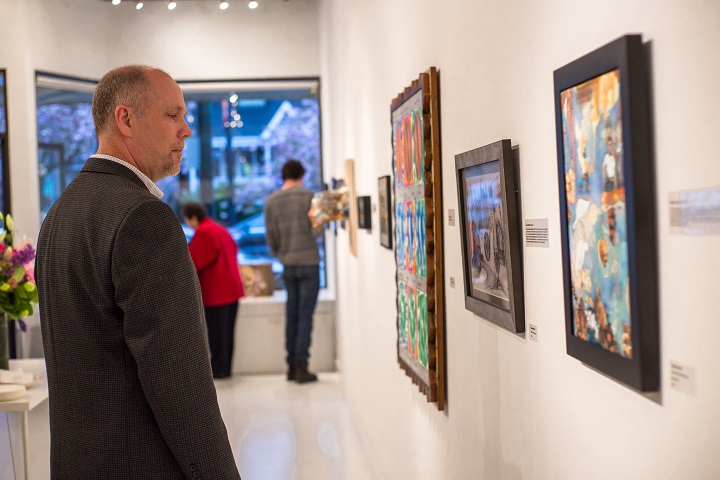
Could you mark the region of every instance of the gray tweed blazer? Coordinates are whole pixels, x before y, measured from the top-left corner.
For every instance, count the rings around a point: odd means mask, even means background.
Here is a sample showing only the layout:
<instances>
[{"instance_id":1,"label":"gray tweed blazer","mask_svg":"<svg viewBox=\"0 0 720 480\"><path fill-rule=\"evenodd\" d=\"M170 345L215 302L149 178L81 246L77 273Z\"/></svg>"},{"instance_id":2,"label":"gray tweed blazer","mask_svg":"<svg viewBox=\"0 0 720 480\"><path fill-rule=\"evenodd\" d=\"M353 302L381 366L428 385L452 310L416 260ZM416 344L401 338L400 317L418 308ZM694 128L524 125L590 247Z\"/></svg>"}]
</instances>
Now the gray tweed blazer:
<instances>
[{"instance_id":1,"label":"gray tweed blazer","mask_svg":"<svg viewBox=\"0 0 720 480\"><path fill-rule=\"evenodd\" d=\"M203 307L197 277L178 218L166 204L152 195L132 170L111 161L91 158L54 204L43 223L38 241L35 273L39 291L39 303L49 389L52 479L156 479L228 480L240 478L219 408L211 373Z\"/></svg>"}]
</instances>

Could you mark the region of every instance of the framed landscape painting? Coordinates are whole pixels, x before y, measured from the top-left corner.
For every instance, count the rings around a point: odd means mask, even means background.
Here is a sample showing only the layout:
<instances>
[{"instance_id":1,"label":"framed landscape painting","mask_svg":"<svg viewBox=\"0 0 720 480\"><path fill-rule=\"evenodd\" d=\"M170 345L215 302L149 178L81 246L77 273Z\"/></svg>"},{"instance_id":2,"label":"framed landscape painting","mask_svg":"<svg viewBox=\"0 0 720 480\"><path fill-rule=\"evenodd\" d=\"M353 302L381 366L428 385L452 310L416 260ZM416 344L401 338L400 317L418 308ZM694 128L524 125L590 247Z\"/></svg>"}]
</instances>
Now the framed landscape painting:
<instances>
[{"instance_id":1,"label":"framed landscape painting","mask_svg":"<svg viewBox=\"0 0 720 480\"><path fill-rule=\"evenodd\" d=\"M658 298L654 178L646 54L640 35L626 35L554 72L560 215L565 302L566 342L568 354L627 385L641 391L653 391L659 389Z\"/></svg>"},{"instance_id":2,"label":"framed landscape painting","mask_svg":"<svg viewBox=\"0 0 720 480\"><path fill-rule=\"evenodd\" d=\"M465 308L493 323L514 333L525 331L523 283L521 255L521 235L518 223L520 206L516 193L516 177L510 140L503 140L455 156L461 228L465 297Z\"/></svg>"},{"instance_id":3,"label":"framed landscape painting","mask_svg":"<svg viewBox=\"0 0 720 480\"><path fill-rule=\"evenodd\" d=\"M389 206L389 215L394 217L397 299L398 363L430 402L435 402L439 410L445 409L444 323L442 208L440 151L438 71L432 66L392 101L391 114L394 183L393 204ZM388 246L390 226L388 221Z\"/></svg>"}]
</instances>

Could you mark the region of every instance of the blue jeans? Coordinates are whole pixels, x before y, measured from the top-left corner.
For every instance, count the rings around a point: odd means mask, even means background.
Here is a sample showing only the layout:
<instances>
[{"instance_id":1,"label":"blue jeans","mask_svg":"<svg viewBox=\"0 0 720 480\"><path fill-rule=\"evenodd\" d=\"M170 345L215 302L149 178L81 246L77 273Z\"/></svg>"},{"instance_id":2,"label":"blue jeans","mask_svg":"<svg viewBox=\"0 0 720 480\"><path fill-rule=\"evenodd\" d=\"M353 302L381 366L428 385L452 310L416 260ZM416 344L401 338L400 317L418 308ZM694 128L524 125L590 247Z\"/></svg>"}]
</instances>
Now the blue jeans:
<instances>
[{"instance_id":1,"label":"blue jeans","mask_svg":"<svg viewBox=\"0 0 720 480\"><path fill-rule=\"evenodd\" d=\"M318 264L308 266L284 266L283 276L287 292L286 317L286 341L287 361L289 365L298 364L307 365L313 322L313 315L318 296L320 283Z\"/></svg>"}]
</instances>

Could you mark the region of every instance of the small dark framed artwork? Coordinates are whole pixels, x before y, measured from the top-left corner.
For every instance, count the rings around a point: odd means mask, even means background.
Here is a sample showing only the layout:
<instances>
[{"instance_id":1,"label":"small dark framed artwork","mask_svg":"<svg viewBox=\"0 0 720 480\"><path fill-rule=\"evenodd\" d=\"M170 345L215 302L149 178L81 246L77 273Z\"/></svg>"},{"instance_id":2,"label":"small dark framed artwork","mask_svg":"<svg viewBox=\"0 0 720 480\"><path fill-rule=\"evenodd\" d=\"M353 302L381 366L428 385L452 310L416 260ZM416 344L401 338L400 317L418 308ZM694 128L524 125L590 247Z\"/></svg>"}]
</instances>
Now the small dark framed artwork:
<instances>
[{"instance_id":1,"label":"small dark framed artwork","mask_svg":"<svg viewBox=\"0 0 720 480\"><path fill-rule=\"evenodd\" d=\"M360 229L371 230L372 226L371 215L371 196L360 196L357 198L358 220L358 228Z\"/></svg>"},{"instance_id":2,"label":"small dark framed artwork","mask_svg":"<svg viewBox=\"0 0 720 480\"><path fill-rule=\"evenodd\" d=\"M379 220L380 244L388 249L392 249L392 225L391 221L392 217L391 210L391 177L388 175L386 176L379 177L378 182L378 202Z\"/></svg>"},{"instance_id":3,"label":"small dark framed artwork","mask_svg":"<svg viewBox=\"0 0 720 480\"><path fill-rule=\"evenodd\" d=\"M626 35L554 71L556 128L567 351L569 355L631 387L641 391L653 391L659 388L660 373L659 354L655 203L647 61L641 35Z\"/></svg>"},{"instance_id":4,"label":"small dark framed artwork","mask_svg":"<svg viewBox=\"0 0 720 480\"><path fill-rule=\"evenodd\" d=\"M516 176L510 140L503 140L455 156L461 228L466 309L514 333L525 331L523 283L521 256L521 235L519 227L519 206L516 194Z\"/></svg>"}]
</instances>

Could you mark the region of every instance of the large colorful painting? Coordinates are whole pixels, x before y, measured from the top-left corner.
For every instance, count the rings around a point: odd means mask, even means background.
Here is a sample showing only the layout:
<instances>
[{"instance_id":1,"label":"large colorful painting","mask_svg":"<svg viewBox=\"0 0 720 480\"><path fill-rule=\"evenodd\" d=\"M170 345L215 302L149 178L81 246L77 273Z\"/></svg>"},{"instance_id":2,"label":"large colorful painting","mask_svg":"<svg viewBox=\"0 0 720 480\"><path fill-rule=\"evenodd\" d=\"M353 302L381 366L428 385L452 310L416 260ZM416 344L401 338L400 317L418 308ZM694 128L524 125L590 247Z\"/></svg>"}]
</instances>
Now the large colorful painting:
<instances>
[{"instance_id":1,"label":"large colorful painting","mask_svg":"<svg viewBox=\"0 0 720 480\"><path fill-rule=\"evenodd\" d=\"M465 298L465 305L467 309L488 320L515 333L523 332L525 328L521 256L520 247L521 241L518 223L520 206L516 193L516 178L510 139L497 142L455 156L460 206L461 234L463 246Z\"/></svg>"},{"instance_id":2,"label":"large colorful painting","mask_svg":"<svg viewBox=\"0 0 720 480\"><path fill-rule=\"evenodd\" d=\"M653 174L647 94L646 60L640 35L628 35L554 72L555 84L559 182L561 194L561 216L568 353L633 387L642 390L656 390L659 383Z\"/></svg>"},{"instance_id":3,"label":"large colorful painting","mask_svg":"<svg viewBox=\"0 0 720 480\"><path fill-rule=\"evenodd\" d=\"M425 72L391 103L392 142L393 146L394 202L389 208L395 223L395 258L397 270L397 302L398 362L431 402L436 402L440 410L444 409L445 402L443 280L442 255L442 207L441 196L438 91L438 72L434 67Z\"/></svg>"}]
</instances>

